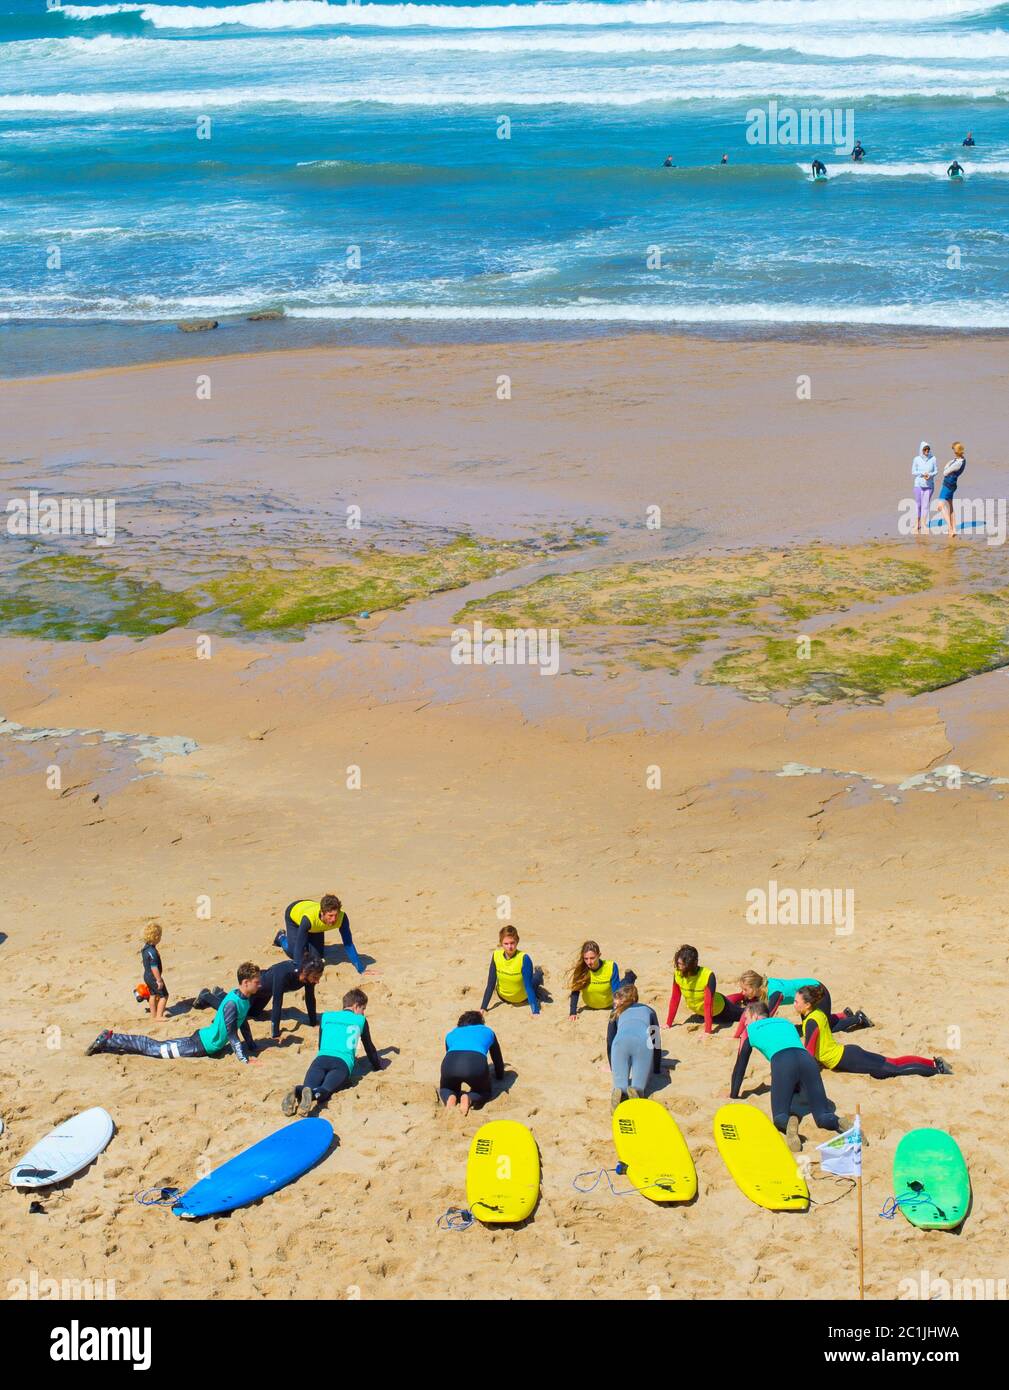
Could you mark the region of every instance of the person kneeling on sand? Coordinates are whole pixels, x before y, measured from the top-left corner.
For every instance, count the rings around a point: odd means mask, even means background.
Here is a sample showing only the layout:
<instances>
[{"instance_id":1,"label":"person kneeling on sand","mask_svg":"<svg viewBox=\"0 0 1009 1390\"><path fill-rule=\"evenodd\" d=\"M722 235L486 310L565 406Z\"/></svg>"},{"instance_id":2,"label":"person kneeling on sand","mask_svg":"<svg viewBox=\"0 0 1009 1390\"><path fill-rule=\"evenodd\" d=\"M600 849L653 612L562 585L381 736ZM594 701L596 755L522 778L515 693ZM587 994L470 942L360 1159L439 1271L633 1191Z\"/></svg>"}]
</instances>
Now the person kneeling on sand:
<instances>
[{"instance_id":1,"label":"person kneeling on sand","mask_svg":"<svg viewBox=\"0 0 1009 1390\"><path fill-rule=\"evenodd\" d=\"M340 898L334 894L324 894L320 900L297 900L285 910L284 927L275 935L273 944L281 949L297 966L301 965L306 953L323 960L326 944L326 930L336 927L348 959L358 973L371 975L377 973L365 967L359 956L351 934L349 918L343 908Z\"/></svg>"},{"instance_id":2,"label":"person kneeling on sand","mask_svg":"<svg viewBox=\"0 0 1009 1390\"><path fill-rule=\"evenodd\" d=\"M784 1018L770 1018L767 1003L754 1001L746 1005L743 1015L745 1030L740 1042L728 1097L737 1100L754 1047L769 1061L771 1068L771 1112L775 1127L785 1135L789 1148L796 1152L800 1150L799 1119L791 1110L793 1099L798 1095L812 1113L816 1125L822 1130L843 1131L850 1127L852 1120L835 1114L826 1095L818 1066L801 1041L794 1026Z\"/></svg>"},{"instance_id":3,"label":"person kneeling on sand","mask_svg":"<svg viewBox=\"0 0 1009 1390\"><path fill-rule=\"evenodd\" d=\"M355 988L344 994L341 1011L324 1011L319 1020L319 1052L309 1067L303 1084L295 1087L285 1095L281 1105L282 1112L288 1116L310 1114L315 1104L327 1102L336 1092L347 1086L353 1072L360 1042L373 1069L379 1071L390 1064L380 1057L373 1043L365 1013L369 1000L364 991Z\"/></svg>"},{"instance_id":4,"label":"person kneeling on sand","mask_svg":"<svg viewBox=\"0 0 1009 1390\"><path fill-rule=\"evenodd\" d=\"M245 961L237 970L238 986L223 997L212 1023L187 1037L164 1041L140 1035L116 1033L109 1029L102 1032L86 1050L88 1056L103 1053L119 1055L136 1055L167 1059L210 1057L223 1057L230 1049L242 1064L255 1062L255 1047L247 1021L251 1000L260 986L261 974L259 966Z\"/></svg>"},{"instance_id":5,"label":"person kneeling on sand","mask_svg":"<svg viewBox=\"0 0 1009 1390\"><path fill-rule=\"evenodd\" d=\"M611 1066L612 1078L611 1110L615 1110L625 1097L635 1099L645 1096L649 1074L661 1075L661 1043L658 1017L651 1007L640 1004L636 985L624 985L617 990L614 997L614 1010L609 1023L606 1042L608 1060Z\"/></svg>"},{"instance_id":6,"label":"person kneeling on sand","mask_svg":"<svg viewBox=\"0 0 1009 1390\"><path fill-rule=\"evenodd\" d=\"M479 1109L493 1095L487 1055L493 1063L495 1077L500 1082L504 1077L504 1065L499 1043L493 1030L483 1022L482 1014L476 1011L466 1011L459 1017L457 1026L445 1036L445 1052L441 1067L439 1091L448 1111L458 1106L461 1114L466 1115L470 1108ZM463 1084L469 1087L467 1094L462 1092Z\"/></svg>"},{"instance_id":7,"label":"person kneeling on sand","mask_svg":"<svg viewBox=\"0 0 1009 1390\"><path fill-rule=\"evenodd\" d=\"M482 1014L486 1011L495 992L501 1001L514 1005L529 1004L532 1016L540 1016L540 990L543 980L543 969L535 968L529 953L519 950L519 934L513 926L505 926L499 932L499 946L492 954L484 995L480 1008Z\"/></svg>"}]
</instances>

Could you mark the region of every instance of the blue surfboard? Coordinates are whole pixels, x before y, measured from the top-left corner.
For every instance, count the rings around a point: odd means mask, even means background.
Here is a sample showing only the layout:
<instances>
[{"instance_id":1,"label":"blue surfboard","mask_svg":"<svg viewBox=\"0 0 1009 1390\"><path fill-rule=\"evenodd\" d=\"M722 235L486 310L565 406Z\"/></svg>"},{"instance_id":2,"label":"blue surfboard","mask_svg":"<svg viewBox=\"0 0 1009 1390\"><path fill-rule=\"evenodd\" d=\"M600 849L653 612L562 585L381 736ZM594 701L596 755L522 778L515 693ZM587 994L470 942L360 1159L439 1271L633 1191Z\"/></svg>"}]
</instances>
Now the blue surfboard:
<instances>
[{"instance_id":1,"label":"blue surfboard","mask_svg":"<svg viewBox=\"0 0 1009 1390\"><path fill-rule=\"evenodd\" d=\"M326 1153L333 1139L333 1131L330 1122L321 1118L306 1118L287 1125L238 1154L192 1186L172 1207L175 1214L184 1218L195 1218L224 1213L253 1202L280 1189L305 1173Z\"/></svg>"}]
</instances>

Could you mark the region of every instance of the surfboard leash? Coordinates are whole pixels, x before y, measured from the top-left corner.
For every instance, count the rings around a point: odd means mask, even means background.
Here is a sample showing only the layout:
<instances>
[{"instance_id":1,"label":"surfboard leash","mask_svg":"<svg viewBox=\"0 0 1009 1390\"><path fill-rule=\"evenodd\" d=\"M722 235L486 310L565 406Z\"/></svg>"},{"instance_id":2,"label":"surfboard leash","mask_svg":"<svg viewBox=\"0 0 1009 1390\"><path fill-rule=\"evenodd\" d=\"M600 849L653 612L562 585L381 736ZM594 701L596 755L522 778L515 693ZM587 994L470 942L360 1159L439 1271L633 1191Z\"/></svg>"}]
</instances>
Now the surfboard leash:
<instances>
[{"instance_id":1,"label":"surfboard leash","mask_svg":"<svg viewBox=\"0 0 1009 1390\"><path fill-rule=\"evenodd\" d=\"M153 1187L134 1194L134 1200L138 1203L145 1206L166 1206L170 1208L175 1205L181 1194L180 1189L168 1187Z\"/></svg>"},{"instance_id":2,"label":"surfboard leash","mask_svg":"<svg viewBox=\"0 0 1009 1390\"><path fill-rule=\"evenodd\" d=\"M470 1229L475 1223L476 1219L472 1212L466 1209L458 1207L451 1207L437 1219L436 1224L438 1229L454 1231L464 1231Z\"/></svg>"},{"instance_id":3,"label":"surfboard leash","mask_svg":"<svg viewBox=\"0 0 1009 1390\"><path fill-rule=\"evenodd\" d=\"M887 1199L879 1215L885 1219L892 1220L900 1209L904 1207L915 1207L919 1205L931 1205L942 1220L947 1220L947 1214L924 1190L923 1185L919 1182L911 1182L907 1193L900 1196L893 1195Z\"/></svg>"},{"instance_id":4,"label":"surfboard leash","mask_svg":"<svg viewBox=\"0 0 1009 1390\"><path fill-rule=\"evenodd\" d=\"M572 1182L572 1187L577 1191L583 1194L588 1194L596 1190L601 1181L605 1178L611 1194L620 1197L633 1194L639 1192L646 1193L653 1188L666 1192L672 1192L671 1188L666 1184L659 1182L650 1184L642 1188L632 1187L621 1191L615 1188L612 1175L621 1175L626 1169L621 1165L614 1169L590 1170L576 1175ZM579 1186L579 1179L594 1177L594 1181L588 1186Z\"/></svg>"}]
</instances>

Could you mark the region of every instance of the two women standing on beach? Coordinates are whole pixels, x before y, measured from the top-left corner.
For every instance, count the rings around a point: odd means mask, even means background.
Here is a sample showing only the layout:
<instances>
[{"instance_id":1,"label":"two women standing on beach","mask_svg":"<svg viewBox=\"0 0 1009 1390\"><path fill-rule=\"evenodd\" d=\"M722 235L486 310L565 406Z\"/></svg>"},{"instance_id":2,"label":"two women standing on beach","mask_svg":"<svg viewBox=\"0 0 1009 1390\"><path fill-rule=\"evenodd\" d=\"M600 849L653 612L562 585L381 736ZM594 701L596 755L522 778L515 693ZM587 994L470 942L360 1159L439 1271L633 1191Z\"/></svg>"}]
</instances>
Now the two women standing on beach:
<instances>
[{"instance_id":1,"label":"two women standing on beach","mask_svg":"<svg viewBox=\"0 0 1009 1390\"><path fill-rule=\"evenodd\" d=\"M916 535L929 531L931 506L935 481L938 471L937 464L928 441L921 441L918 455L913 459L912 470L916 509ZM947 522L947 533L951 538L956 531L953 513L953 501L958 483L966 467L965 446L957 440L952 446L954 456L944 468L939 500L941 517Z\"/></svg>"}]
</instances>

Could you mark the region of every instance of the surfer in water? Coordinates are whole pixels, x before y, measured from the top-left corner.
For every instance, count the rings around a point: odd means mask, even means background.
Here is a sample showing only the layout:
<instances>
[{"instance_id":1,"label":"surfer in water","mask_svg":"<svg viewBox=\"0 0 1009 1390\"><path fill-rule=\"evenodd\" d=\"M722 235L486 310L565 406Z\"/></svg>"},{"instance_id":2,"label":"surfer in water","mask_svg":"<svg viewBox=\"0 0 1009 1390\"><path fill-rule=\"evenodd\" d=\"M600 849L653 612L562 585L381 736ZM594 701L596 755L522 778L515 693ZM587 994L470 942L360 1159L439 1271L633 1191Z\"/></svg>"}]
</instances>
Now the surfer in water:
<instances>
[{"instance_id":1,"label":"surfer in water","mask_svg":"<svg viewBox=\"0 0 1009 1390\"><path fill-rule=\"evenodd\" d=\"M962 177L965 171L962 165L955 159L947 168L947 175L951 178Z\"/></svg>"},{"instance_id":2,"label":"surfer in water","mask_svg":"<svg viewBox=\"0 0 1009 1390\"><path fill-rule=\"evenodd\" d=\"M866 152L861 141L857 139L852 151L851 156L852 161L857 162L862 162L866 156Z\"/></svg>"},{"instance_id":3,"label":"surfer in water","mask_svg":"<svg viewBox=\"0 0 1009 1390\"><path fill-rule=\"evenodd\" d=\"M827 170L825 164L818 158L812 162L811 168L814 179L822 179L827 177Z\"/></svg>"},{"instance_id":4,"label":"surfer in water","mask_svg":"<svg viewBox=\"0 0 1009 1390\"><path fill-rule=\"evenodd\" d=\"M727 153L723 153L720 161L721 165L726 165L729 163L729 159Z\"/></svg>"},{"instance_id":5,"label":"surfer in water","mask_svg":"<svg viewBox=\"0 0 1009 1390\"><path fill-rule=\"evenodd\" d=\"M968 131L967 135L962 142L963 147L974 147L976 143L973 136L972 131Z\"/></svg>"},{"instance_id":6,"label":"surfer in water","mask_svg":"<svg viewBox=\"0 0 1009 1390\"><path fill-rule=\"evenodd\" d=\"M673 157L669 154L664 161L663 166L665 168L674 168L676 167L673 161Z\"/></svg>"}]
</instances>

